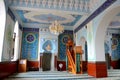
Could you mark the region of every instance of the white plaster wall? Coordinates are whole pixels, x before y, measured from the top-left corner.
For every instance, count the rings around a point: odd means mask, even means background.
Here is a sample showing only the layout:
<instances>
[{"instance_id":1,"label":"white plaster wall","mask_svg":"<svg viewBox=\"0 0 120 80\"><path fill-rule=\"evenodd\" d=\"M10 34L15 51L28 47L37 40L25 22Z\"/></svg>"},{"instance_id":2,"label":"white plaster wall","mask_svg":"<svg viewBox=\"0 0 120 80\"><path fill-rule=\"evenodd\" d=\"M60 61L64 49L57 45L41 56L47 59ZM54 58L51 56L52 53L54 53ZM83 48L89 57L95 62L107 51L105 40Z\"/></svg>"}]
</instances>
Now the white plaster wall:
<instances>
[{"instance_id":1,"label":"white plaster wall","mask_svg":"<svg viewBox=\"0 0 120 80\"><path fill-rule=\"evenodd\" d=\"M85 60L85 52L84 54L85 50L85 42L87 39L87 29L84 27L76 33L76 39L75 43L76 41L76 46L82 46L83 53L82 57L82 60Z\"/></svg>"},{"instance_id":2,"label":"white plaster wall","mask_svg":"<svg viewBox=\"0 0 120 80\"><path fill-rule=\"evenodd\" d=\"M93 25L93 21L91 21L86 25L88 26L87 29L87 40L88 54L88 61L95 61L96 60L95 47L94 34L95 34L94 31Z\"/></svg>"},{"instance_id":3,"label":"white plaster wall","mask_svg":"<svg viewBox=\"0 0 120 80\"><path fill-rule=\"evenodd\" d=\"M82 38L80 37L84 37L86 41L87 39L87 29L84 27L76 33L76 46L82 45L81 44L80 39Z\"/></svg>"},{"instance_id":4,"label":"white plaster wall","mask_svg":"<svg viewBox=\"0 0 120 80\"><path fill-rule=\"evenodd\" d=\"M22 32L19 28L18 22L16 22L14 31L16 34L16 36L14 46L14 57L12 61L16 61L16 60L20 59L21 48L22 36Z\"/></svg>"},{"instance_id":5,"label":"white plaster wall","mask_svg":"<svg viewBox=\"0 0 120 80\"><path fill-rule=\"evenodd\" d=\"M0 61L1 63L2 55L3 44L4 36L5 25L6 17L6 12L5 7L4 0L0 0L0 20L1 18L0 25Z\"/></svg>"},{"instance_id":6,"label":"white plaster wall","mask_svg":"<svg viewBox=\"0 0 120 80\"><path fill-rule=\"evenodd\" d=\"M8 14L7 15L6 22L4 34L4 40L3 45L2 58L3 61L10 61L12 56L13 50L13 40L14 26L14 22Z\"/></svg>"},{"instance_id":7,"label":"white plaster wall","mask_svg":"<svg viewBox=\"0 0 120 80\"><path fill-rule=\"evenodd\" d=\"M21 50L23 49L21 49L22 45L22 32L19 28L19 34L18 32L19 36L19 44L18 55L18 59L20 59Z\"/></svg>"}]
</instances>

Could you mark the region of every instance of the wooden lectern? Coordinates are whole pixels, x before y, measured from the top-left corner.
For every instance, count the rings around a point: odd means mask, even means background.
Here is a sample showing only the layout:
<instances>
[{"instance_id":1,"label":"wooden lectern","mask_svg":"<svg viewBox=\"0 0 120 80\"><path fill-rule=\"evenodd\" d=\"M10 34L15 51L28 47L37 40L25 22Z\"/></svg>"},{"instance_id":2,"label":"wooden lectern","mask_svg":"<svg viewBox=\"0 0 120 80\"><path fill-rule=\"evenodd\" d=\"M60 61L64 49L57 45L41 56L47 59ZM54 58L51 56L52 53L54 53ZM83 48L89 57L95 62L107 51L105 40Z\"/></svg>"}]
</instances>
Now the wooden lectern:
<instances>
[{"instance_id":1,"label":"wooden lectern","mask_svg":"<svg viewBox=\"0 0 120 80\"><path fill-rule=\"evenodd\" d=\"M25 59L20 59L18 65L18 72L26 72L27 70L27 60Z\"/></svg>"}]
</instances>

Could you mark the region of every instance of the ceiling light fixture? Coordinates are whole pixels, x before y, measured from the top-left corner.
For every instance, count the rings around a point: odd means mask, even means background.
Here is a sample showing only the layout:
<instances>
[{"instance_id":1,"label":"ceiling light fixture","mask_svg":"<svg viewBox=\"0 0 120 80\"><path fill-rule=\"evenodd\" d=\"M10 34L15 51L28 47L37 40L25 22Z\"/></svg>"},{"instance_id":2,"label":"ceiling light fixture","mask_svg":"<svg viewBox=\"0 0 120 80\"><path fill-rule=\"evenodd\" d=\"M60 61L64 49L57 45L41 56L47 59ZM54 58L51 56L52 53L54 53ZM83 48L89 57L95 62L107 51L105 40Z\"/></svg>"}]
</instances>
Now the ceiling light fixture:
<instances>
[{"instance_id":1,"label":"ceiling light fixture","mask_svg":"<svg viewBox=\"0 0 120 80\"><path fill-rule=\"evenodd\" d=\"M50 32L56 35L58 35L64 32L64 28L56 19L49 27Z\"/></svg>"}]
</instances>

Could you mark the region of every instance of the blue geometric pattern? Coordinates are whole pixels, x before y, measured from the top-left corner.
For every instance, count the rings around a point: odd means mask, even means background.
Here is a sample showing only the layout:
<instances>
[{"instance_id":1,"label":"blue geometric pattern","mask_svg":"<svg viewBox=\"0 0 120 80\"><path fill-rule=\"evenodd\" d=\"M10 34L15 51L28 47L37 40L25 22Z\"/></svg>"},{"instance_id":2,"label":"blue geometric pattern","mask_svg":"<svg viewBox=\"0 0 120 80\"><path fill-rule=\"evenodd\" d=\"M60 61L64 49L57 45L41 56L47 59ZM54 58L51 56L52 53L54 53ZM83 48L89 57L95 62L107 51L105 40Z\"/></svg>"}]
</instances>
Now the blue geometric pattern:
<instances>
[{"instance_id":1,"label":"blue geometric pattern","mask_svg":"<svg viewBox=\"0 0 120 80\"><path fill-rule=\"evenodd\" d=\"M22 22L27 23L39 23L25 18L24 15L24 14L29 12L29 11L17 10L16 11L16 12L20 17L22 21Z\"/></svg>"},{"instance_id":2,"label":"blue geometric pattern","mask_svg":"<svg viewBox=\"0 0 120 80\"><path fill-rule=\"evenodd\" d=\"M24 59L33 60L37 60L38 58L38 36L39 38L38 32L35 32L23 31L22 44L22 51L21 58Z\"/></svg>"},{"instance_id":3,"label":"blue geometric pattern","mask_svg":"<svg viewBox=\"0 0 120 80\"><path fill-rule=\"evenodd\" d=\"M53 50L52 42L49 40L48 40L43 44L42 49L43 49L45 53L51 53L52 48ZM49 45L50 46L50 50L48 50L45 48Z\"/></svg>"},{"instance_id":4,"label":"blue geometric pattern","mask_svg":"<svg viewBox=\"0 0 120 80\"><path fill-rule=\"evenodd\" d=\"M69 37L70 38L73 40L73 31L71 31L65 30L64 33L63 33L59 35L59 39L58 43L59 41L58 49L59 47L58 58L60 60L64 60L65 62L66 58L66 43Z\"/></svg>"},{"instance_id":5,"label":"blue geometric pattern","mask_svg":"<svg viewBox=\"0 0 120 80\"><path fill-rule=\"evenodd\" d=\"M53 39L41 38L40 41L40 53L45 53L43 52L48 53L57 53L57 43L58 45L57 40ZM45 48L49 45L51 48L49 51Z\"/></svg>"},{"instance_id":6,"label":"blue geometric pattern","mask_svg":"<svg viewBox=\"0 0 120 80\"><path fill-rule=\"evenodd\" d=\"M30 43L33 43L36 39L37 38L33 35L35 34L29 33L30 34L26 35L26 41Z\"/></svg>"}]
</instances>

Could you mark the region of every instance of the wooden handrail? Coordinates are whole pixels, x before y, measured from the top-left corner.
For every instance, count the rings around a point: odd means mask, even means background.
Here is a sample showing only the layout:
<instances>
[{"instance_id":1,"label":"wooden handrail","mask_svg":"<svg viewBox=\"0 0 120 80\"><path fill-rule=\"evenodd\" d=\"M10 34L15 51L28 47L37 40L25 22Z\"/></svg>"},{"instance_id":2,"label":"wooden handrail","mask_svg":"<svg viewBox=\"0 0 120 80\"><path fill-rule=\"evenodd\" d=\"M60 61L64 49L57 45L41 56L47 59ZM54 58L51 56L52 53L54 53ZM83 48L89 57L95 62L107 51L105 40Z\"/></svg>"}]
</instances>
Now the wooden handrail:
<instances>
[{"instance_id":1,"label":"wooden handrail","mask_svg":"<svg viewBox=\"0 0 120 80\"><path fill-rule=\"evenodd\" d=\"M81 63L82 59L81 61L82 57L81 59L82 55L83 51L82 53L82 47L80 46L74 46L74 44L72 40L70 39L68 39L68 42L66 44L66 52L68 59L68 71L69 71L75 74L82 73L82 61ZM79 56L77 55L80 55L80 61L79 62L76 60L79 60ZM80 67L80 72L79 70Z\"/></svg>"},{"instance_id":2,"label":"wooden handrail","mask_svg":"<svg viewBox=\"0 0 120 80\"><path fill-rule=\"evenodd\" d=\"M70 49L67 49L67 53L68 59L70 63L72 66L71 65L72 69L72 72L76 74L76 66L74 61L69 50Z\"/></svg>"}]
</instances>

